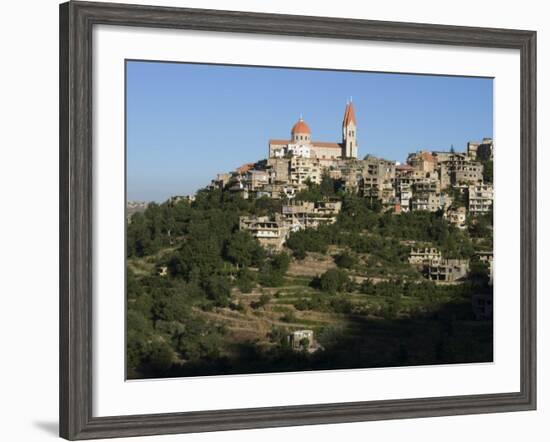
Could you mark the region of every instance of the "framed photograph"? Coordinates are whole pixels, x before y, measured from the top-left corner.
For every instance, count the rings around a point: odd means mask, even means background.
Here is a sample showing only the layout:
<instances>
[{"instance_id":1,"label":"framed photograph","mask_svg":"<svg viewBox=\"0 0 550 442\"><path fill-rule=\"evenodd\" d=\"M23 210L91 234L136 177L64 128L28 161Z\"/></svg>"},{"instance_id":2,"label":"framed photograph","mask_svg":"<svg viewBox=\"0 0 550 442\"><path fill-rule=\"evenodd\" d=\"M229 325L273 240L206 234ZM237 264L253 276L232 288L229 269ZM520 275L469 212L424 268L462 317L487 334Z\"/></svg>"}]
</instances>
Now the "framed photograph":
<instances>
[{"instance_id":1,"label":"framed photograph","mask_svg":"<svg viewBox=\"0 0 550 442\"><path fill-rule=\"evenodd\" d=\"M71 440L528 410L536 408L536 32L526 31L69 1L60 6L60 436Z\"/></svg>"}]
</instances>

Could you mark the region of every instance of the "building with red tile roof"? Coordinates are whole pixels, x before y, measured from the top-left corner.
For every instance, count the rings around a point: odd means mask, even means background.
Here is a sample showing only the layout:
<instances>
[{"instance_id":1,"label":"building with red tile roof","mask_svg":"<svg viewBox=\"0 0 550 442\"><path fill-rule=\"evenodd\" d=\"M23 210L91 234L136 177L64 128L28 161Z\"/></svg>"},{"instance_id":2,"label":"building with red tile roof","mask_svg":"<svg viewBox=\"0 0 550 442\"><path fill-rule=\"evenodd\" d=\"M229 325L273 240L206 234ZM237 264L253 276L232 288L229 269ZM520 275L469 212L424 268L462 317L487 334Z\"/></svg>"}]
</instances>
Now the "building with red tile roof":
<instances>
[{"instance_id":1,"label":"building with red tile roof","mask_svg":"<svg viewBox=\"0 0 550 442\"><path fill-rule=\"evenodd\" d=\"M273 139L269 140L269 158L281 158L289 156L299 156L307 158L317 159L323 164L327 165L339 159L348 158L357 158L356 118L353 103L347 102L342 123L342 140L339 144L338 142L312 141L311 135L312 133L309 126L302 117L294 124L291 130L290 139Z\"/></svg>"}]
</instances>

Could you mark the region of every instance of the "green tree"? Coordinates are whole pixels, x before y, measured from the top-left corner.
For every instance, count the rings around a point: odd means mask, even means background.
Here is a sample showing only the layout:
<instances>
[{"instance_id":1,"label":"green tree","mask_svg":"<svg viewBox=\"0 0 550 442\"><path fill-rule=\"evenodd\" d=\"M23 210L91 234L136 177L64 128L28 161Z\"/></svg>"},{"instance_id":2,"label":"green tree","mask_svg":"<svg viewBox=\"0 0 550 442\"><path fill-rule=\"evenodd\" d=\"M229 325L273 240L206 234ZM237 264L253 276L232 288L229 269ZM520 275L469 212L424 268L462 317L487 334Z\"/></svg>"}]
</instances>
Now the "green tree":
<instances>
[{"instance_id":1,"label":"green tree","mask_svg":"<svg viewBox=\"0 0 550 442\"><path fill-rule=\"evenodd\" d=\"M483 162L483 181L486 183L493 183L493 160L490 160Z\"/></svg>"},{"instance_id":2,"label":"green tree","mask_svg":"<svg viewBox=\"0 0 550 442\"><path fill-rule=\"evenodd\" d=\"M337 266L341 268L344 268L349 269L353 267L357 264L357 260L356 256L353 255L346 251L340 254L335 256L334 260Z\"/></svg>"},{"instance_id":3,"label":"green tree","mask_svg":"<svg viewBox=\"0 0 550 442\"><path fill-rule=\"evenodd\" d=\"M299 343L300 347L303 351L307 351L309 348L310 344L310 340L306 337L305 337L301 339Z\"/></svg>"},{"instance_id":4,"label":"green tree","mask_svg":"<svg viewBox=\"0 0 550 442\"><path fill-rule=\"evenodd\" d=\"M290 256L286 253L282 252L277 254L272 257L272 268L276 271L284 275L287 271L289 267L291 260Z\"/></svg>"},{"instance_id":5,"label":"green tree","mask_svg":"<svg viewBox=\"0 0 550 442\"><path fill-rule=\"evenodd\" d=\"M253 289L255 285L255 278L253 273L246 267L240 269L237 275L236 283L237 287L241 290L242 293L250 293Z\"/></svg>"},{"instance_id":6,"label":"green tree","mask_svg":"<svg viewBox=\"0 0 550 442\"><path fill-rule=\"evenodd\" d=\"M321 181L319 188L320 192L323 197L332 197L335 195L336 189L336 183L334 179L330 177L328 173L324 172L322 176Z\"/></svg>"},{"instance_id":7,"label":"green tree","mask_svg":"<svg viewBox=\"0 0 550 442\"><path fill-rule=\"evenodd\" d=\"M326 292L333 293L344 290L349 286L350 280L348 274L344 270L338 269L330 269L321 275L319 282L319 287L322 291Z\"/></svg>"},{"instance_id":8,"label":"green tree","mask_svg":"<svg viewBox=\"0 0 550 442\"><path fill-rule=\"evenodd\" d=\"M237 231L229 240L225 249L225 255L227 259L239 266L246 267L260 264L266 254L258 241L247 232L243 231Z\"/></svg>"},{"instance_id":9,"label":"green tree","mask_svg":"<svg viewBox=\"0 0 550 442\"><path fill-rule=\"evenodd\" d=\"M225 277L218 275L213 275L206 279L205 289L208 299L212 300L216 304L214 305L225 307L229 305L229 302L231 291L229 283Z\"/></svg>"},{"instance_id":10,"label":"green tree","mask_svg":"<svg viewBox=\"0 0 550 442\"><path fill-rule=\"evenodd\" d=\"M148 356L148 366L150 370L152 370L153 374L160 375L164 374L171 368L174 357L174 353L170 345L162 340L158 340L153 341L151 345L151 349Z\"/></svg>"}]
</instances>

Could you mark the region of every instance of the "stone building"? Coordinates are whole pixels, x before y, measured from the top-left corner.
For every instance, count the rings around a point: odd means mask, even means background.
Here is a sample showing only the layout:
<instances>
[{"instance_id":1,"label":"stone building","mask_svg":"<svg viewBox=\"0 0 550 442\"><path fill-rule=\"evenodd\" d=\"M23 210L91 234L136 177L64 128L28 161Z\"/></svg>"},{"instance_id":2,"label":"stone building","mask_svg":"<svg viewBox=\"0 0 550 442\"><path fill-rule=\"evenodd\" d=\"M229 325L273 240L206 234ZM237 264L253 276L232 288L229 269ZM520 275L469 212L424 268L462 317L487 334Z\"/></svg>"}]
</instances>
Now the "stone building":
<instances>
[{"instance_id":1,"label":"stone building","mask_svg":"<svg viewBox=\"0 0 550 442\"><path fill-rule=\"evenodd\" d=\"M224 173L220 174L217 174L216 178L212 180L209 186L207 186L211 189L223 189L227 186L231 179L231 174L229 173Z\"/></svg>"},{"instance_id":2,"label":"stone building","mask_svg":"<svg viewBox=\"0 0 550 442\"><path fill-rule=\"evenodd\" d=\"M440 210L446 211L451 205L453 200L449 195L441 193L429 192L419 193L415 192L411 201L411 211L423 211L436 212Z\"/></svg>"},{"instance_id":3,"label":"stone building","mask_svg":"<svg viewBox=\"0 0 550 442\"><path fill-rule=\"evenodd\" d=\"M394 202L395 196L395 190L394 185L396 177L396 165L395 161L385 160L368 154L360 163L362 168L362 175L359 182L359 189L362 196L372 198L380 199L384 204Z\"/></svg>"},{"instance_id":4,"label":"stone building","mask_svg":"<svg viewBox=\"0 0 550 442\"><path fill-rule=\"evenodd\" d=\"M412 265L418 266L428 264L429 262L441 260L442 257L440 249L434 248L425 247L423 248L411 248L408 261Z\"/></svg>"},{"instance_id":5,"label":"stone building","mask_svg":"<svg viewBox=\"0 0 550 442\"><path fill-rule=\"evenodd\" d=\"M283 158L293 156L317 159L324 166L329 166L339 159L344 158L357 158L358 145L357 140L357 124L353 105L350 101L346 106L342 126L342 140L340 143L317 141L313 141L311 135L311 130L301 116L299 120L291 129L291 136L289 140L283 139L273 139L269 141L269 147L268 152L269 158Z\"/></svg>"},{"instance_id":6,"label":"stone building","mask_svg":"<svg viewBox=\"0 0 550 442\"><path fill-rule=\"evenodd\" d=\"M264 170L259 170L253 169L246 172L245 179L245 185L249 191L256 191L261 189L268 184L269 180L268 173Z\"/></svg>"},{"instance_id":7,"label":"stone building","mask_svg":"<svg viewBox=\"0 0 550 442\"><path fill-rule=\"evenodd\" d=\"M321 174L322 170L320 160L315 158L297 157L293 156L290 160L290 184L299 188L303 188L308 181L317 184L321 183Z\"/></svg>"},{"instance_id":8,"label":"stone building","mask_svg":"<svg viewBox=\"0 0 550 442\"><path fill-rule=\"evenodd\" d=\"M290 159L286 158L269 158L267 161L266 170L268 177L269 184L288 184L290 181Z\"/></svg>"},{"instance_id":9,"label":"stone building","mask_svg":"<svg viewBox=\"0 0 550 442\"><path fill-rule=\"evenodd\" d=\"M436 162L433 156L430 152L424 151L419 151L414 153L410 153L407 159L407 163L417 171L428 172L434 172L435 170Z\"/></svg>"},{"instance_id":10,"label":"stone building","mask_svg":"<svg viewBox=\"0 0 550 442\"><path fill-rule=\"evenodd\" d=\"M464 278L468 274L469 268L469 261L460 259L441 259L430 261L425 268L426 277L430 280L437 282L452 282Z\"/></svg>"},{"instance_id":11,"label":"stone building","mask_svg":"<svg viewBox=\"0 0 550 442\"><path fill-rule=\"evenodd\" d=\"M337 201L327 202L323 201L315 202L301 201L296 203L282 206L282 215L292 231L308 228L316 228L321 225L328 224L332 224L336 222L337 216L341 209L341 202Z\"/></svg>"},{"instance_id":12,"label":"stone building","mask_svg":"<svg viewBox=\"0 0 550 442\"><path fill-rule=\"evenodd\" d=\"M436 179L425 178L427 179L420 180L413 182L412 187L414 193L429 193L440 194L440 182Z\"/></svg>"},{"instance_id":13,"label":"stone building","mask_svg":"<svg viewBox=\"0 0 550 442\"><path fill-rule=\"evenodd\" d=\"M465 154L457 153L452 150L448 150L450 151L433 151L431 152L433 157L437 164L445 163L447 162L451 162L456 159L464 157Z\"/></svg>"},{"instance_id":14,"label":"stone building","mask_svg":"<svg viewBox=\"0 0 550 442\"><path fill-rule=\"evenodd\" d=\"M474 161L465 153L444 152L434 152L434 157L437 162L437 168L439 173L441 189L445 189L450 185L454 186L461 184L475 184L483 181L483 166L481 163Z\"/></svg>"},{"instance_id":15,"label":"stone building","mask_svg":"<svg viewBox=\"0 0 550 442\"><path fill-rule=\"evenodd\" d=\"M396 178L395 185L396 193L396 197L399 204L399 208L400 212L408 212L410 211L412 196L413 198L413 193L411 184L407 181L402 181Z\"/></svg>"},{"instance_id":16,"label":"stone building","mask_svg":"<svg viewBox=\"0 0 550 442\"><path fill-rule=\"evenodd\" d=\"M451 164L450 173L451 171L451 184L475 184L483 182L483 165L477 162L469 161L458 161Z\"/></svg>"},{"instance_id":17,"label":"stone building","mask_svg":"<svg viewBox=\"0 0 550 442\"><path fill-rule=\"evenodd\" d=\"M266 216L262 217L246 216L241 216L239 220L239 229L243 231L248 231L253 237L257 238L262 246L267 249L280 250L283 246L287 238L290 231L289 227L285 221L280 216L273 220Z\"/></svg>"},{"instance_id":18,"label":"stone building","mask_svg":"<svg viewBox=\"0 0 550 442\"><path fill-rule=\"evenodd\" d=\"M459 229L463 230L467 228L466 222L467 212L465 207L461 207L455 208L450 207L444 214L444 218L448 220L451 224L455 225Z\"/></svg>"},{"instance_id":19,"label":"stone building","mask_svg":"<svg viewBox=\"0 0 550 442\"><path fill-rule=\"evenodd\" d=\"M467 145L467 153L470 158L474 160L483 161L493 160L494 146L492 138L483 138L482 142L476 142L470 141Z\"/></svg>"},{"instance_id":20,"label":"stone building","mask_svg":"<svg viewBox=\"0 0 550 442\"><path fill-rule=\"evenodd\" d=\"M469 186L468 191L468 209L470 213L475 214L482 214L490 212L492 208L494 195L493 186L492 184L478 184Z\"/></svg>"},{"instance_id":21,"label":"stone building","mask_svg":"<svg viewBox=\"0 0 550 442\"><path fill-rule=\"evenodd\" d=\"M305 350L310 352L316 350L316 344L314 338L314 332L311 330L298 330L291 333L288 337L288 342L292 349L297 350Z\"/></svg>"}]
</instances>

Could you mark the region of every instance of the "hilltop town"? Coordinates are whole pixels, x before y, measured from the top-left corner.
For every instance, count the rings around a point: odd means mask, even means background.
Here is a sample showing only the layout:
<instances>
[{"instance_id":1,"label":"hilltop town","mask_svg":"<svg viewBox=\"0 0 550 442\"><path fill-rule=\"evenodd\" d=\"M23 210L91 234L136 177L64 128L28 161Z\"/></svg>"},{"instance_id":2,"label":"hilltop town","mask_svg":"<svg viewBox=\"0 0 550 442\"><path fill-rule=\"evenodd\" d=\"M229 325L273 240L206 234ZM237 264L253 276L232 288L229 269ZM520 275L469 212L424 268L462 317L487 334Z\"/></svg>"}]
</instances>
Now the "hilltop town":
<instances>
[{"instance_id":1,"label":"hilltop town","mask_svg":"<svg viewBox=\"0 0 550 442\"><path fill-rule=\"evenodd\" d=\"M127 239L128 273L128 370L130 378L279 371L303 369L369 367L492 360L492 290L493 268L492 235L493 186L492 181L493 142L490 138L468 143L464 152L420 150L409 154L403 163L366 154L361 160L355 106L349 101L345 108L340 142L314 141L310 127L301 117L292 127L289 139L270 139L265 158L219 175L194 195L173 197L161 204L129 203Z\"/></svg>"},{"instance_id":2,"label":"hilltop town","mask_svg":"<svg viewBox=\"0 0 550 442\"><path fill-rule=\"evenodd\" d=\"M231 172L219 174L208 187L237 194L246 199L264 197L283 200L281 211L271 216L241 216L239 225L240 229L250 232L265 248L281 251L291 232L334 223L341 209L341 200L336 198L313 201L306 201L295 197L313 185L321 185L324 179L338 192L356 195L381 205L381 210L397 214L419 211L437 212L451 224L462 230L467 228L466 215L483 215L492 211L493 199L492 166L494 146L491 138L485 138L480 142L469 142L464 153L449 151L419 151L409 154L404 164L370 155L358 160L357 124L353 102L347 102L342 123L342 139L340 143L319 141L313 141L311 129L301 116L290 131L290 139L269 139L267 159L243 165ZM452 281L464 277L468 270L468 260L443 260L439 251L426 249L422 251L412 248L409 263L424 266L429 279L437 281ZM492 280L492 254L481 252L490 264Z\"/></svg>"}]
</instances>

